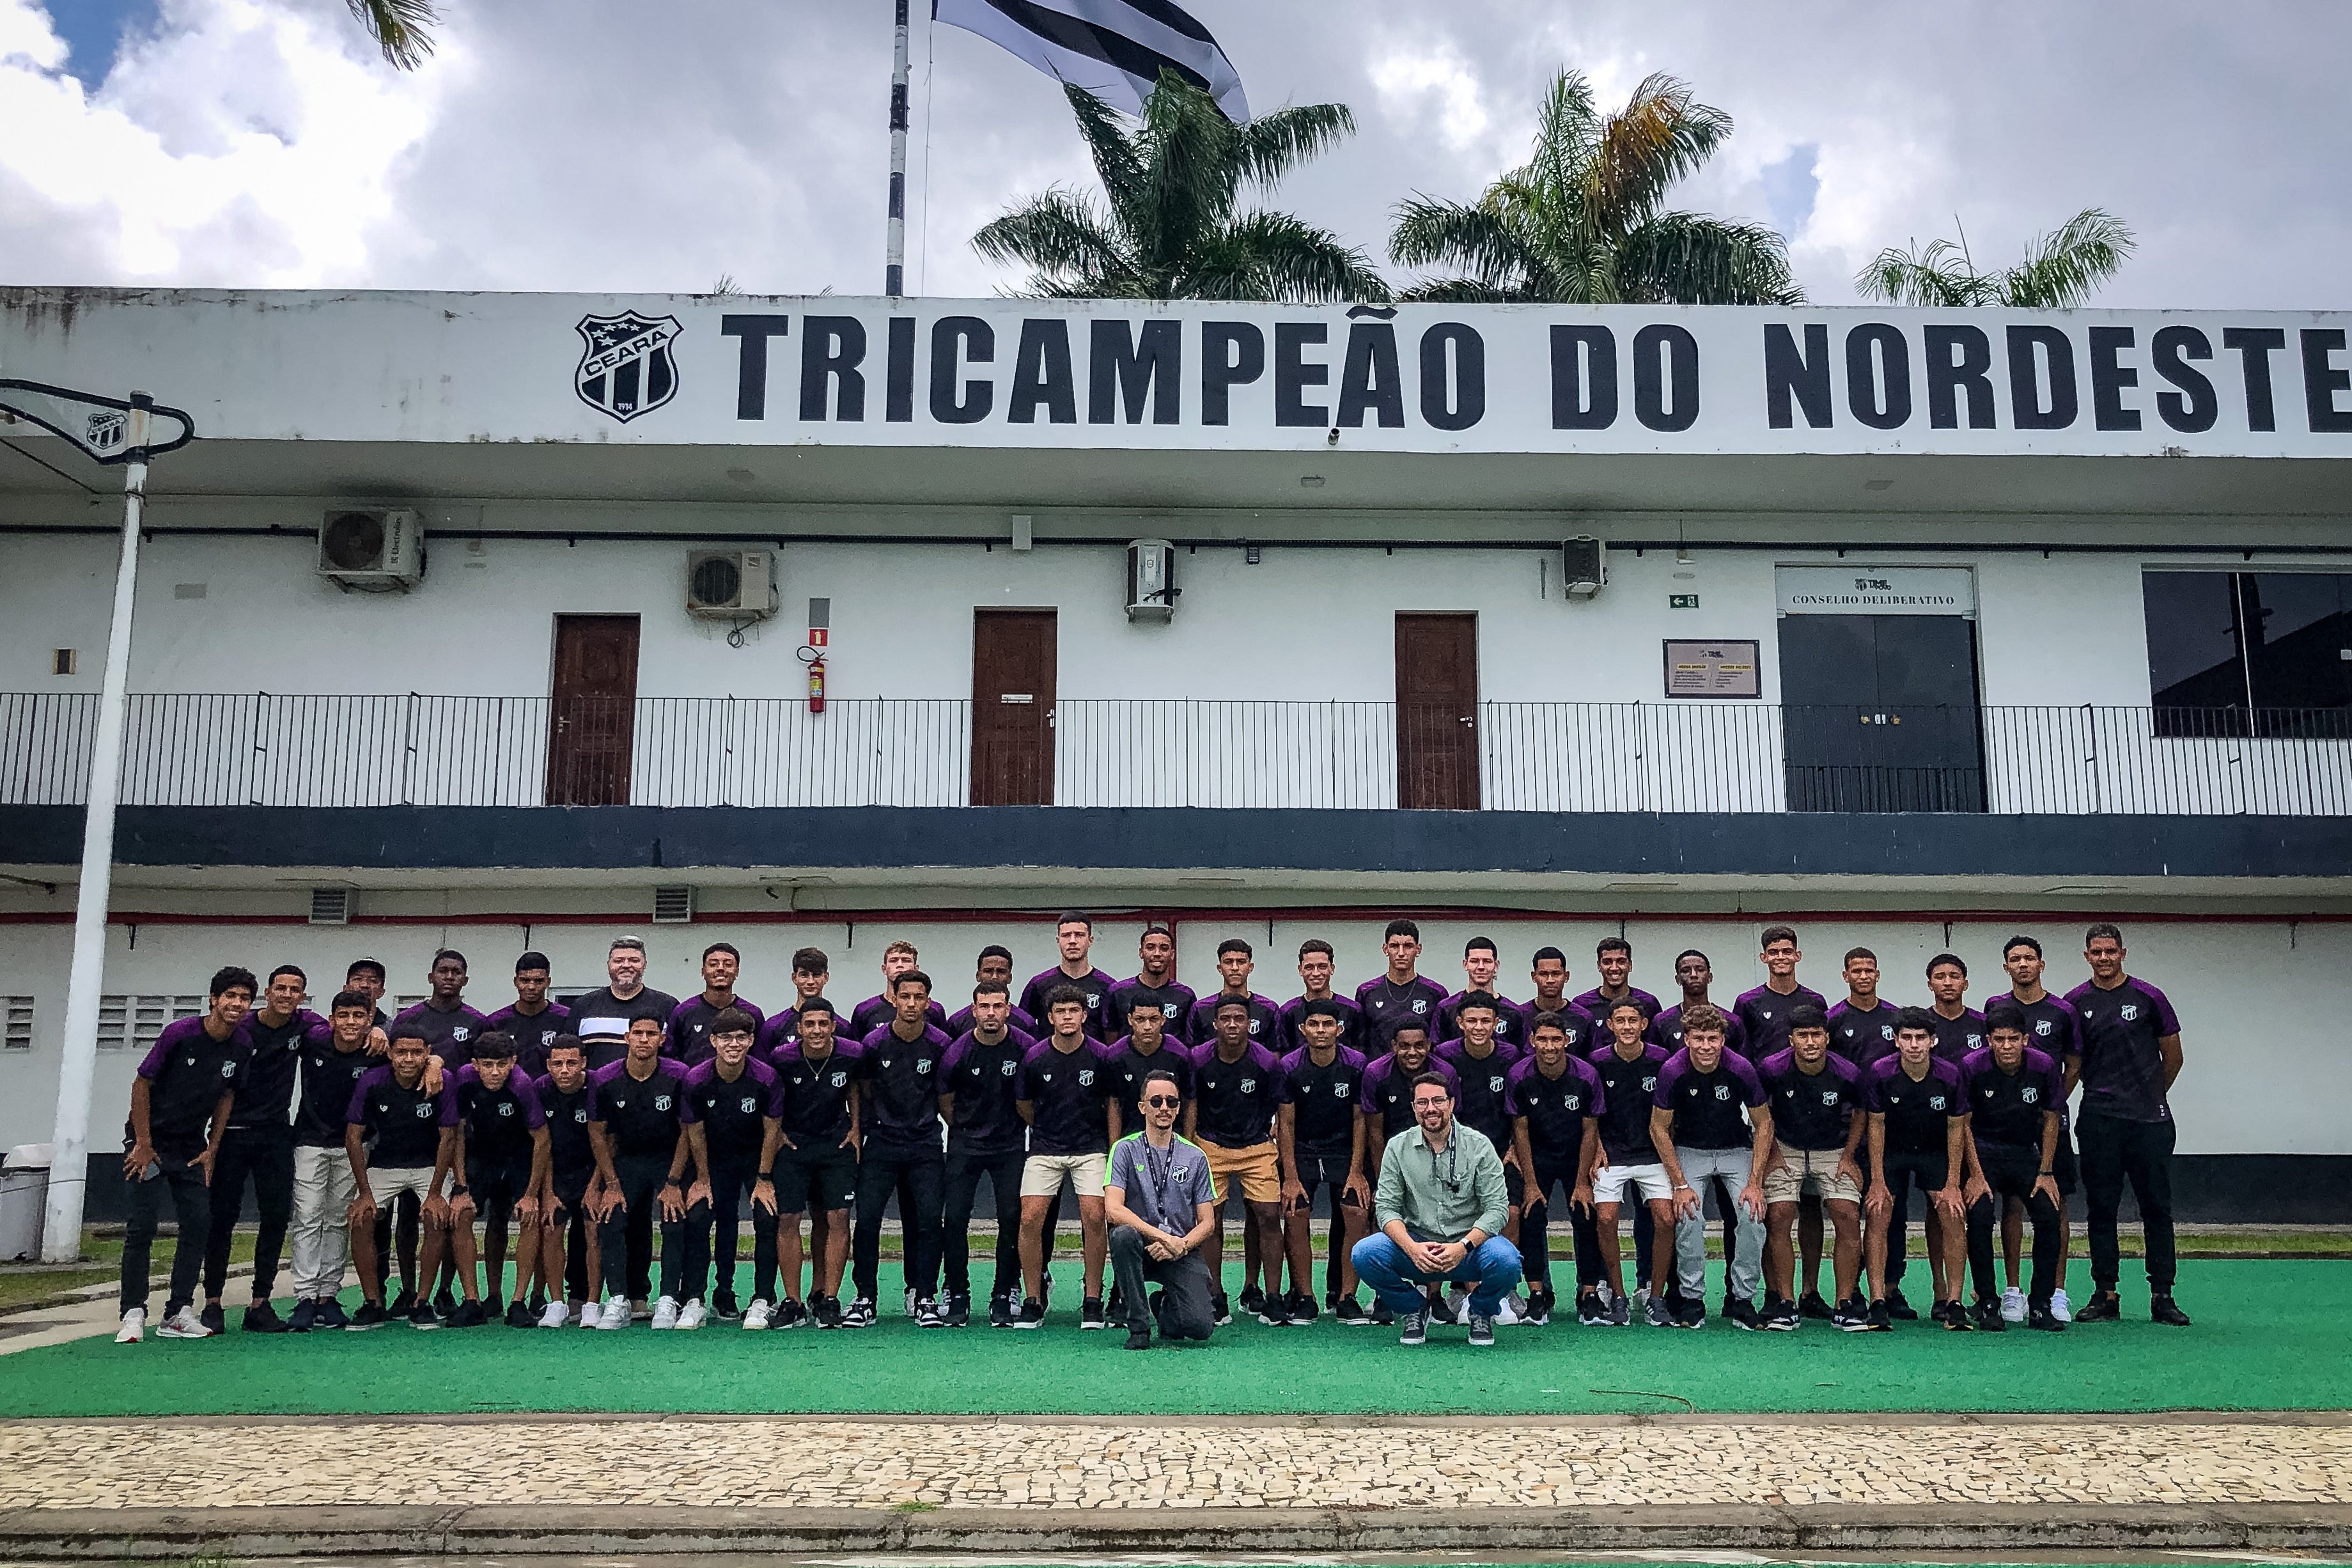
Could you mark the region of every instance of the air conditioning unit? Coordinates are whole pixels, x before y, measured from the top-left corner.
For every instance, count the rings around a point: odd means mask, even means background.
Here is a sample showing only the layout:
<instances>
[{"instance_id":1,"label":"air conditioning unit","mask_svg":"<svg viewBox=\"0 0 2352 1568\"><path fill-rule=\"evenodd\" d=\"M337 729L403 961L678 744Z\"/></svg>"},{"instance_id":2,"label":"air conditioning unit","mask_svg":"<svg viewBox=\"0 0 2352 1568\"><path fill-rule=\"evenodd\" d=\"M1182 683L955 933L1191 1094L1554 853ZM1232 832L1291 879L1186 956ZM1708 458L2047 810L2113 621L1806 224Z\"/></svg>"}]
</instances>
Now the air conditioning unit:
<instances>
[{"instance_id":1,"label":"air conditioning unit","mask_svg":"<svg viewBox=\"0 0 2352 1568\"><path fill-rule=\"evenodd\" d=\"M779 605L774 551L756 550L698 550L688 552L686 606L688 614L700 618L738 622L765 619L777 613Z\"/></svg>"},{"instance_id":2,"label":"air conditioning unit","mask_svg":"<svg viewBox=\"0 0 2352 1568\"><path fill-rule=\"evenodd\" d=\"M364 508L331 512L323 518L319 536L318 571L348 591L404 591L419 583L425 570L425 537L422 518L412 509Z\"/></svg>"},{"instance_id":3,"label":"air conditioning unit","mask_svg":"<svg viewBox=\"0 0 2352 1568\"><path fill-rule=\"evenodd\" d=\"M1181 590L1174 585L1175 550L1171 543L1158 539L1131 540L1127 549L1127 595L1126 612L1129 621L1171 622Z\"/></svg>"},{"instance_id":4,"label":"air conditioning unit","mask_svg":"<svg viewBox=\"0 0 2352 1568\"><path fill-rule=\"evenodd\" d=\"M689 924L694 920L696 905L695 889L689 885L659 886L655 889L652 919L654 924Z\"/></svg>"},{"instance_id":5,"label":"air conditioning unit","mask_svg":"<svg viewBox=\"0 0 2352 1568\"><path fill-rule=\"evenodd\" d=\"M1565 541L1561 548L1562 583L1566 596L1572 601L1589 600L1596 596L1607 583L1605 543L1591 536L1580 536Z\"/></svg>"},{"instance_id":6,"label":"air conditioning unit","mask_svg":"<svg viewBox=\"0 0 2352 1568\"><path fill-rule=\"evenodd\" d=\"M352 893L348 888L315 888L311 890L308 924L314 925L343 925L349 923L352 911Z\"/></svg>"}]
</instances>

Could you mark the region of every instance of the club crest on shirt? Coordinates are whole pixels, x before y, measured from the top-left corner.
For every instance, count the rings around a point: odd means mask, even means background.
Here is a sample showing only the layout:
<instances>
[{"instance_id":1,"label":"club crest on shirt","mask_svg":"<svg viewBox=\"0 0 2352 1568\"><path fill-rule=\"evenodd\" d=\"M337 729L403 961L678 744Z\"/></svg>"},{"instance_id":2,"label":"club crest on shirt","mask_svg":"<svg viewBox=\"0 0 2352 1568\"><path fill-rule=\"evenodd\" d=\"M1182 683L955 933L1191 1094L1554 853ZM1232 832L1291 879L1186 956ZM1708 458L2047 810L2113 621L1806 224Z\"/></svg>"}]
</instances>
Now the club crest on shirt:
<instances>
[{"instance_id":1,"label":"club crest on shirt","mask_svg":"<svg viewBox=\"0 0 2352 1568\"><path fill-rule=\"evenodd\" d=\"M2052 1020L2045 1019L2035 1021L2035 1031L2037 1035L2047 1036L2053 1032L2053 1025Z\"/></svg>"},{"instance_id":2,"label":"club crest on shirt","mask_svg":"<svg viewBox=\"0 0 2352 1568\"><path fill-rule=\"evenodd\" d=\"M1929 1096L1928 1106L1931 1111L1944 1111L1947 1107L1946 1097L1940 1094Z\"/></svg>"},{"instance_id":3,"label":"club crest on shirt","mask_svg":"<svg viewBox=\"0 0 2352 1568\"><path fill-rule=\"evenodd\" d=\"M1012 1077L1015 1075L1018 1070L1018 1064L1014 1061L1008 1059L1002 1062L1000 1068L1001 1075L1007 1077Z\"/></svg>"},{"instance_id":4,"label":"club crest on shirt","mask_svg":"<svg viewBox=\"0 0 2352 1568\"><path fill-rule=\"evenodd\" d=\"M932 1071L933 1063L929 1059L924 1058L918 1061L916 1071L919 1074L928 1074Z\"/></svg>"},{"instance_id":5,"label":"club crest on shirt","mask_svg":"<svg viewBox=\"0 0 2352 1568\"><path fill-rule=\"evenodd\" d=\"M668 1112L672 1106L672 1097L667 1094L656 1096L654 1103L654 1109L658 1112Z\"/></svg>"},{"instance_id":6,"label":"club crest on shirt","mask_svg":"<svg viewBox=\"0 0 2352 1568\"><path fill-rule=\"evenodd\" d=\"M1728 1084L1717 1084L1714 1090L1714 1098L1719 1102L1727 1101L1730 1097Z\"/></svg>"},{"instance_id":7,"label":"club crest on shirt","mask_svg":"<svg viewBox=\"0 0 2352 1568\"><path fill-rule=\"evenodd\" d=\"M1654 1092L1658 1080L1654 1076L1645 1077L1642 1080L1642 1092L1646 1094Z\"/></svg>"},{"instance_id":8,"label":"club crest on shirt","mask_svg":"<svg viewBox=\"0 0 2352 1568\"><path fill-rule=\"evenodd\" d=\"M414 1108L414 1114L420 1119L427 1118L434 1113L434 1106L430 1101L418 1103Z\"/></svg>"},{"instance_id":9,"label":"club crest on shirt","mask_svg":"<svg viewBox=\"0 0 2352 1568\"><path fill-rule=\"evenodd\" d=\"M2039 1099L2039 1090L2036 1086L2028 1085L2021 1090L2021 1099L2024 1103L2031 1104L2037 1103Z\"/></svg>"},{"instance_id":10,"label":"club crest on shirt","mask_svg":"<svg viewBox=\"0 0 2352 1568\"><path fill-rule=\"evenodd\" d=\"M1161 1009L1165 1019L1171 1022L1175 1021L1181 1009L1179 1004L1171 1002L1161 1005Z\"/></svg>"},{"instance_id":11,"label":"club crest on shirt","mask_svg":"<svg viewBox=\"0 0 2352 1568\"><path fill-rule=\"evenodd\" d=\"M461 1043L469 1039L472 1031L466 1026L457 1026L452 1029L451 1035L454 1041Z\"/></svg>"},{"instance_id":12,"label":"club crest on shirt","mask_svg":"<svg viewBox=\"0 0 2352 1568\"><path fill-rule=\"evenodd\" d=\"M750 1114L757 1109L757 1100L753 1097L745 1097L740 1101L740 1110L741 1113Z\"/></svg>"},{"instance_id":13,"label":"club crest on shirt","mask_svg":"<svg viewBox=\"0 0 2352 1568\"><path fill-rule=\"evenodd\" d=\"M1881 1029L1882 1040L1892 1043L1895 1036L1895 1030L1892 1024L1882 1024Z\"/></svg>"},{"instance_id":14,"label":"club crest on shirt","mask_svg":"<svg viewBox=\"0 0 2352 1568\"><path fill-rule=\"evenodd\" d=\"M1821 1097L1822 1106L1832 1108L1836 1106L1840 1098L1840 1091L1833 1089L1822 1091Z\"/></svg>"},{"instance_id":15,"label":"club crest on shirt","mask_svg":"<svg viewBox=\"0 0 2352 1568\"><path fill-rule=\"evenodd\" d=\"M1245 1077L1239 1082L1238 1092L1246 1094L1255 1092L1257 1082L1255 1078Z\"/></svg>"},{"instance_id":16,"label":"club crest on shirt","mask_svg":"<svg viewBox=\"0 0 2352 1568\"><path fill-rule=\"evenodd\" d=\"M225 1079L233 1078L236 1071L236 1064L232 1061L223 1061L221 1071L221 1074ZM194 1064L192 1059L191 1065Z\"/></svg>"},{"instance_id":17,"label":"club crest on shirt","mask_svg":"<svg viewBox=\"0 0 2352 1568\"><path fill-rule=\"evenodd\" d=\"M1095 1071L1090 1069L1081 1069L1077 1074L1077 1082L1082 1087L1092 1087L1095 1081Z\"/></svg>"},{"instance_id":18,"label":"club crest on shirt","mask_svg":"<svg viewBox=\"0 0 2352 1568\"><path fill-rule=\"evenodd\" d=\"M829 1082L830 1086L835 1089L840 1089L846 1086L848 1080L848 1073L845 1071L836 1071L830 1076Z\"/></svg>"},{"instance_id":19,"label":"club crest on shirt","mask_svg":"<svg viewBox=\"0 0 2352 1568\"><path fill-rule=\"evenodd\" d=\"M1416 1014L1425 1014L1427 1008L1426 998L1416 998L1411 1003L1411 1010Z\"/></svg>"},{"instance_id":20,"label":"club crest on shirt","mask_svg":"<svg viewBox=\"0 0 2352 1568\"><path fill-rule=\"evenodd\" d=\"M584 1106L574 1109L573 1115L575 1124L584 1124L590 1119Z\"/></svg>"},{"instance_id":21,"label":"club crest on shirt","mask_svg":"<svg viewBox=\"0 0 2352 1568\"><path fill-rule=\"evenodd\" d=\"M1344 1082L1335 1081L1332 1086L1334 1095L1344 1099L1352 1097L1353 1092L1352 1086Z\"/></svg>"},{"instance_id":22,"label":"club crest on shirt","mask_svg":"<svg viewBox=\"0 0 2352 1568\"><path fill-rule=\"evenodd\" d=\"M1580 1110L1581 1103L1580 1096L1572 1094L1563 1095L1561 1103L1562 1108L1567 1111L1573 1112Z\"/></svg>"},{"instance_id":23,"label":"club crest on shirt","mask_svg":"<svg viewBox=\"0 0 2352 1568\"><path fill-rule=\"evenodd\" d=\"M1492 1075L1489 1081L1489 1092L1494 1093L1499 1093L1504 1091L1506 1084L1506 1079L1500 1075Z\"/></svg>"},{"instance_id":24,"label":"club crest on shirt","mask_svg":"<svg viewBox=\"0 0 2352 1568\"><path fill-rule=\"evenodd\" d=\"M2120 1018L2126 1022L2136 1020L2138 1015L2138 1009L2137 1006L2132 1004L2126 1004L2120 1008Z\"/></svg>"},{"instance_id":25,"label":"club crest on shirt","mask_svg":"<svg viewBox=\"0 0 2352 1568\"><path fill-rule=\"evenodd\" d=\"M1982 1042L1982 1036L1976 1033L1971 1033L1966 1036L1966 1042L1969 1049L1972 1051L1979 1048Z\"/></svg>"},{"instance_id":26,"label":"club crest on shirt","mask_svg":"<svg viewBox=\"0 0 2352 1568\"><path fill-rule=\"evenodd\" d=\"M514 1106L512 1102L501 1102L498 1107L498 1114L503 1118L511 1118L514 1113Z\"/></svg>"}]
</instances>

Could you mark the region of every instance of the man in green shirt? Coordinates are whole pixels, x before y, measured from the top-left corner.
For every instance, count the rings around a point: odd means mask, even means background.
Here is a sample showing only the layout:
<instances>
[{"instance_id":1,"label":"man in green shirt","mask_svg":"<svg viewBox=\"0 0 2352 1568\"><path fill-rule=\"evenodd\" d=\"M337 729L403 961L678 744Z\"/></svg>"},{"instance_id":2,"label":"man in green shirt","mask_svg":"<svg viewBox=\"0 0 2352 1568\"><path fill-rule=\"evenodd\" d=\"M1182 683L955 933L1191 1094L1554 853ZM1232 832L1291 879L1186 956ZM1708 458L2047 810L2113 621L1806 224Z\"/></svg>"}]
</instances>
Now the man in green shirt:
<instances>
[{"instance_id":1,"label":"man in green shirt","mask_svg":"<svg viewBox=\"0 0 2352 1568\"><path fill-rule=\"evenodd\" d=\"M1351 1255L1357 1272L1401 1324L1400 1343L1417 1346L1426 1341L1427 1302L1421 1287L1439 1280L1469 1284L1468 1342L1475 1346L1491 1346L1500 1300L1520 1279L1522 1261L1518 1249L1499 1234L1509 1216L1504 1170L1498 1153L1487 1136L1455 1121L1454 1094L1444 1076L1427 1071L1414 1078L1412 1103L1416 1124L1392 1137L1383 1153L1373 1207L1377 1231L1356 1244Z\"/></svg>"}]
</instances>

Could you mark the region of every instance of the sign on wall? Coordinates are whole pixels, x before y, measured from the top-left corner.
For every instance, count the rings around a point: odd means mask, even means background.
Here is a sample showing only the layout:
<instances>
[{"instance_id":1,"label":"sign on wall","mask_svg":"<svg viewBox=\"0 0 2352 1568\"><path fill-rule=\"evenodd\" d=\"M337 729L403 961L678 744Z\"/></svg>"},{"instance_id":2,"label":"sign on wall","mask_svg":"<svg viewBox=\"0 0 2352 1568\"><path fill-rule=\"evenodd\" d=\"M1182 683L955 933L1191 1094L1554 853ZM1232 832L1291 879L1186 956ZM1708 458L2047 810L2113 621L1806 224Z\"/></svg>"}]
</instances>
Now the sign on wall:
<instances>
[{"instance_id":1,"label":"sign on wall","mask_svg":"<svg viewBox=\"0 0 2352 1568\"><path fill-rule=\"evenodd\" d=\"M1973 571L1967 568L1857 566L1781 567L1777 570L1778 606L1781 614L1948 615L1973 618L1976 612Z\"/></svg>"},{"instance_id":2,"label":"sign on wall","mask_svg":"<svg viewBox=\"0 0 2352 1568\"><path fill-rule=\"evenodd\" d=\"M1761 698L1758 642L1735 640L1711 641L1668 640L1664 643L1664 695L1670 698Z\"/></svg>"}]
</instances>

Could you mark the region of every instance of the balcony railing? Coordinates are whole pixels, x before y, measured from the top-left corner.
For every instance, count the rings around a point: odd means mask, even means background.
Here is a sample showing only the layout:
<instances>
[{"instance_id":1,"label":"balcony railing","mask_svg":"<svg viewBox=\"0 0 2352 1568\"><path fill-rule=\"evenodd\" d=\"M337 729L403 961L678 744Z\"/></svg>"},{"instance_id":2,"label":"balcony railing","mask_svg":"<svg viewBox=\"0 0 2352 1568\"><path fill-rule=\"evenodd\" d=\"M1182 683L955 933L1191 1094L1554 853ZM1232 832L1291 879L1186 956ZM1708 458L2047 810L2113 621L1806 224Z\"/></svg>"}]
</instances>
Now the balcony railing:
<instances>
[{"instance_id":1,"label":"balcony railing","mask_svg":"<svg viewBox=\"0 0 2352 1568\"><path fill-rule=\"evenodd\" d=\"M1048 805L1385 810L1432 805L1553 812L1964 811L1969 812L2352 815L2352 710L2190 710L2108 706L1870 710L1742 704L1484 703L1432 728L1391 702L1063 700L1051 714L1048 758L1024 776L1053 780ZM122 800L131 805L347 807L591 804L772 807L966 805L975 801L971 704L955 699L835 699L820 716L796 699L655 698L604 702L536 696L136 695L130 701ZM79 804L84 798L97 711L94 695L0 694L0 805Z\"/></svg>"}]
</instances>

